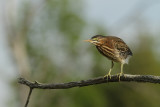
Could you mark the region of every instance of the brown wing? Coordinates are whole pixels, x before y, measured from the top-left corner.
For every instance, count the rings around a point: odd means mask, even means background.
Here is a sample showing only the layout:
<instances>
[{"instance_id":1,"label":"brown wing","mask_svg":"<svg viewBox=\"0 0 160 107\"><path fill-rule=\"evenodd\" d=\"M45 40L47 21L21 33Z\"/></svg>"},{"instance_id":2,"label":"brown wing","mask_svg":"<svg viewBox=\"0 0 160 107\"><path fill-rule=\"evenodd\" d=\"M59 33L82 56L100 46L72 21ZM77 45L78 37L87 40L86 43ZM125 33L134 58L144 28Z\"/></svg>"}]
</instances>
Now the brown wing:
<instances>
[{"instance_id":1,"label":"brown wing","mask_svg":"<svg viewBox=\"0 0 160 107\"><path fill-rule=\"evenodd\" d=\"M120 52L118 53L125 58L127 58L128 55L132 55L132 53L130 49L123 40L117 37L114 37L113 40L113 42L112 42L115 48L116 49Z\"/></svg>"},{"instance_id":2,"label":"brown wing","mask_svg":"<svg viewBox=\"0 0 160 107\"><path fill-rule=\"evenodd\" d=\"M128 46L126 44L123 40L117 37L113 36L106 36L104 40L104 38L100 39L99 38L100 44L96 45L97 48L100 53L105 56L111 60L116 61L116 62L120 61L119 56L120 54L121 58L127 58L128 55L132 55L132 53Z\"/></svg>"}]
</instances>

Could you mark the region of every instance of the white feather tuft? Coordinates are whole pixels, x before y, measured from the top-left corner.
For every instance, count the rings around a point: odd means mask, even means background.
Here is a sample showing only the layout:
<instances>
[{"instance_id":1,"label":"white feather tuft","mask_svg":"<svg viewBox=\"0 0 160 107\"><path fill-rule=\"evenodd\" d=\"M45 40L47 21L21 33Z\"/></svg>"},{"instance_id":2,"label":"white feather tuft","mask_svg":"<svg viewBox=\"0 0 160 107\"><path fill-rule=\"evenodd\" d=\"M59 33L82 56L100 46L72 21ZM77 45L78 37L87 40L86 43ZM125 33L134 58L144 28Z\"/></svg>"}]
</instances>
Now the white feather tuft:
<instances>
[{"instance_id":1,"label":"white feather tuft","mask_svg":"<svg viewBox=\"0 0 160 107\"><path fill-rule=\"evenodd\" d=\"M131 56L129 54L126 59L122 60L123 65L124 64L128 64L129 62L129 60Z\"/></svg>"}]
</instances>

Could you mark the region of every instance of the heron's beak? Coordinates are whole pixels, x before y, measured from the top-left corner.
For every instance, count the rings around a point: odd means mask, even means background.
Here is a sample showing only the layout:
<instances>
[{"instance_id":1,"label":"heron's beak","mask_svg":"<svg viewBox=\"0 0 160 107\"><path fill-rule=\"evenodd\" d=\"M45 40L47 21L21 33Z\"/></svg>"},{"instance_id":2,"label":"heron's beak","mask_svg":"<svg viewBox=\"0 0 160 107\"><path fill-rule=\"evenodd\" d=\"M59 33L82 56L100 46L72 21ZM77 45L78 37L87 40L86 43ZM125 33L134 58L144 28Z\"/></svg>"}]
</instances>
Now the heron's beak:
<instances>
[{"instance_id":1,"label":"heron's beak","mask_svg":"<svg viewBox=\"0 0 160 107\"><path fill-rule=\"evenodd\" d=\"M91 44L92 40L88 39L90 40L83 40L86 42L90 42Z\"/></svg>"}]
</instances>

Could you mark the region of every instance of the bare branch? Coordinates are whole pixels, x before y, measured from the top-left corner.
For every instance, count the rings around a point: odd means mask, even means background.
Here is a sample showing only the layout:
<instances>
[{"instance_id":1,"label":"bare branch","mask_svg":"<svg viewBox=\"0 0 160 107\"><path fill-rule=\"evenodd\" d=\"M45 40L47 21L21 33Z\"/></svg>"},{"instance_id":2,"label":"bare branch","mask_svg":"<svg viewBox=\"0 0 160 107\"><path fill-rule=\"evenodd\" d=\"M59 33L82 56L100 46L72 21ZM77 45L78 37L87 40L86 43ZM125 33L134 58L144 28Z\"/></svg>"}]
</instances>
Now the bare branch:
<instances>
[{"instance_id":1,"label":"bare branch","mask_svg":"<svg viewBox=\"0 0 160 107\"><path fill-rule=\"evenodd\" d=\"M116 75L112 75L110 80L110 78L109 77L107 81L107 78L104 79L103 77L94 78L94 79L83 80L75 82L61 83L55 83L47 84L43 84L36 82L31 82L23 78L19 78L18 81L21 84L23 84L33 89L35 88L42 89L66 89L76 87L82 87L86 86L99 84L112 82L141 82L156 83L160 83L160 76L144 75L134 75L126 74L120 77L120 81L119 80L118 76Z\"/></svg>"},{"instance_id":2,"label":"bare branch","mask_svg":"<svg viewBox=\"0 0 160 107\"><path fill-rule=\"evenodd\" d=\"M29 102L30 98L33 88L30 88L30 89L26 102L25 107L27 107Z\"/></svg>"},{"instance_id":3,"label":"bare branch","mask_svg":"<svg viewBox=\"0 0 160 107\"><path fill-rule=\"evenodd\" d=\"M99 84L112 82L139 82L146 83L144 82L153 83L159 83L160 85L160 76L144 75L135 75L125 74L120 77L120 81L119 80L119 79L118 75L112 75L111 78L105 78L101 77L85 80L78 81L76 82L60 83L43 84L39 83L35 81L36 82L31 82L23 78L19 78L18 81L19 83L27 86L31 88L30 89L27 100L25 106L26 107L28 106L29 101L32 91L34 88L41 89L66 89L76 87L82 87L86 86Z\"/></svg>"}]
</instances>

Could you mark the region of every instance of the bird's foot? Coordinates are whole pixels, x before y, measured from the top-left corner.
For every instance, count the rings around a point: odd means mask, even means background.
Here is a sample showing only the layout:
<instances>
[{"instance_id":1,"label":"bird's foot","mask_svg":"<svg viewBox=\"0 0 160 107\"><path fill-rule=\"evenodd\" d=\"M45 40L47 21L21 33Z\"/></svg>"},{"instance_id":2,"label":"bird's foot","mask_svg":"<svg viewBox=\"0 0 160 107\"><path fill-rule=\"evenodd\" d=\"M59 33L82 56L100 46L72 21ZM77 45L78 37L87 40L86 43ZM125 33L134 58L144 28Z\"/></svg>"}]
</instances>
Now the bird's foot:
<instances>
[{"instance_id":1,"label":"bird's foot","mask_svg":"<svg viewBox=\"0 0 160 107\"><path fill-rule=\"evenodd\" d=\"M117 74L119 80L120 82L120 77L124 75L123 72L121 72Z\"/></svg>"},{"instance_id":2,"label":"bird's foot","mask_svg":"<svg viewBox=\"0 0 160 107\"><path fill-rule=\"evenodd\" d=\"M105 80L107 78L108 81L108 78L111 79L111 74L109 73L105 75L104 78Z\"/></svg>"}]
</instances>

